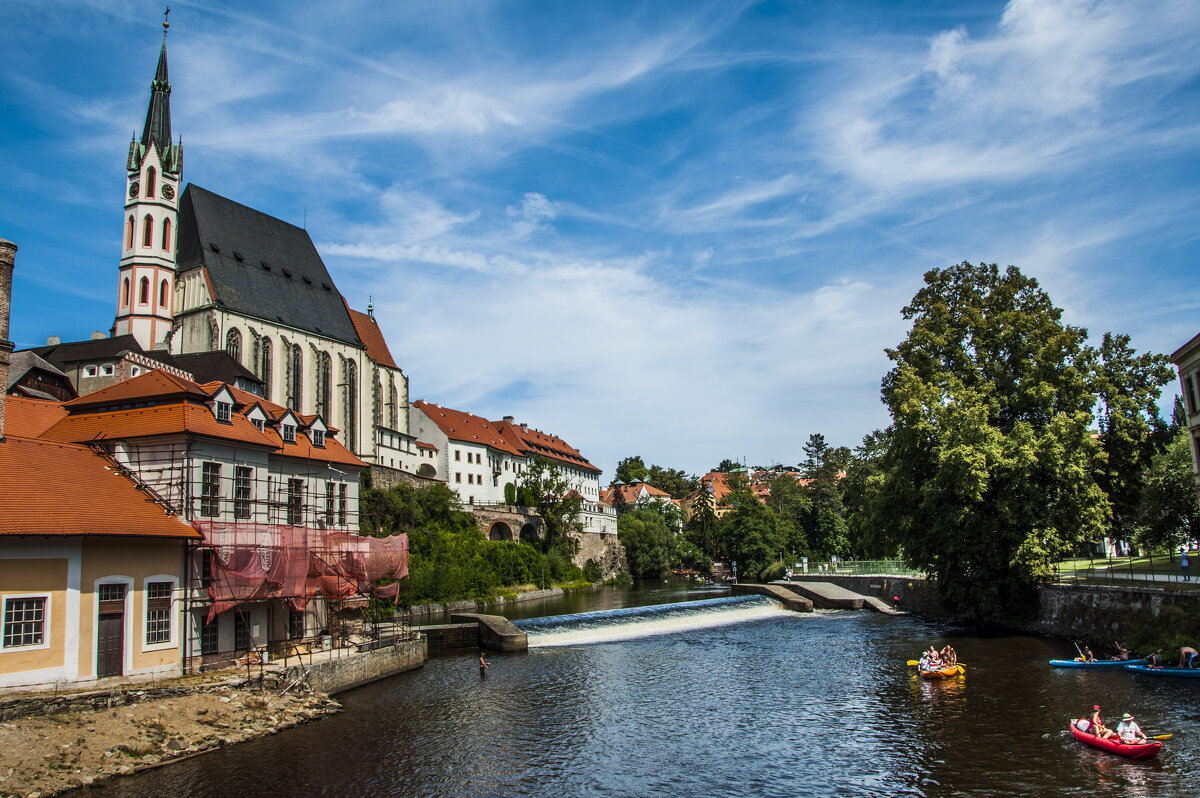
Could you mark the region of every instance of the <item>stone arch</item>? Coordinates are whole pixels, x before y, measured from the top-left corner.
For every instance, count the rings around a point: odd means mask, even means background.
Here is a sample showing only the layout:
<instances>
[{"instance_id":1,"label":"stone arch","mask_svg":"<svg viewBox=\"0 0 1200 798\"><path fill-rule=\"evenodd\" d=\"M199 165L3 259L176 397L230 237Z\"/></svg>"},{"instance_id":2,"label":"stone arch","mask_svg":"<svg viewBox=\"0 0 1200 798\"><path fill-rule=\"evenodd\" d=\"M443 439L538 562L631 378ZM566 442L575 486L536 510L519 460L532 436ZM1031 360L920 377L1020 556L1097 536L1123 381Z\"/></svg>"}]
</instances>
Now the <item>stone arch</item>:
<instances>
[{"instance_id":1,"label":"stone arch","mask_svg":"<svg viewBox=\"0 0 1200 798\"><path fill-rule=\"evenodd\" d=\"M436 478L436 468L432 465L428 463L422 463L417 470L418 476L430 478Z\"/></svg>"},{"instance_id":2,"label":"stone arch","mask_svg":"<svg viewBox=\"0 0 1200 798\"><path fill-rule=\"evenodd\" d=\"M537 542L540 538L540 530L537 525L532 522L527 522L520 528L520 540L528 542Z\"/></svg>"},{"instance_id":3,"label":"stone arch","mask_svg":"<svg viewBox=\"0 0 1200 798\"><path fill-rule=\"evenodd\" d=\"M515 539L511 528L507 523L500 521L496 521L490 528L488 536L490 540L499 541L511 541Z\"/></svg>"}]
</instances>

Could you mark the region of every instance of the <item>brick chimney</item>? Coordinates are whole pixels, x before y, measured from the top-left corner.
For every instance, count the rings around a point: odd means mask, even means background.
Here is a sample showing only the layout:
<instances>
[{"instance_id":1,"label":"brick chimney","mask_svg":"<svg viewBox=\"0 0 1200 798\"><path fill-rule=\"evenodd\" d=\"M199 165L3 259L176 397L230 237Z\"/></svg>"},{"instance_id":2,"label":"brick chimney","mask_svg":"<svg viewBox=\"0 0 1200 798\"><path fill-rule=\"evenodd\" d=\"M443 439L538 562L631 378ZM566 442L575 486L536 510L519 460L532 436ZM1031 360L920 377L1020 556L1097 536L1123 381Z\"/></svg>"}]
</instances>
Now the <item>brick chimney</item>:
<instances>
[{"instance_id":1,"label":"brick chimney","mask_svg":"<svg viewBox=\"0 0 1200 798\"><path fill-rule=\"evenodd\" d=\"M0 387L0 423L0 441L4 440L5 405L10 354L15 346L8 339L9 331L12 279L17 247L14 243L0 238Z\"/></svg>"}]
</instances>

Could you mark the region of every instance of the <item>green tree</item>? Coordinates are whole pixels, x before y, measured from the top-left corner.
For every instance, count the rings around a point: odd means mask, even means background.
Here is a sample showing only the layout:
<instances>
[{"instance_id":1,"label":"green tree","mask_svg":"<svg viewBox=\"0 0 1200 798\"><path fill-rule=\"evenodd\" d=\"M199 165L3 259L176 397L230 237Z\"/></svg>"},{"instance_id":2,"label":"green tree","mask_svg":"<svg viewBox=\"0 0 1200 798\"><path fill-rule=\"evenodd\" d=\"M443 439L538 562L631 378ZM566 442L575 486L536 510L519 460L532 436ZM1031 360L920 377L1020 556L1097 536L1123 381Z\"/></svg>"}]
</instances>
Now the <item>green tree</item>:
<instances>
[{"instance_id":1,"label":"green tree","mask_svg":"<svg viewBox=\"0 0 1200 798\"><path fill-rule=\"evenodd\" d=\"M741 466L736 460L732 460L725 458L712 470L715 472L724 473L728 473Z\"/></svg>"},{"instance_id":2,"label":"green tree","mask_svg":"<svg viewBox=\"0 0 1200 798\"><path fill-rule=\"evenodd\" d=\"M629 508L620 485L611 485L612 493L612 503L618 517L627 512Z\"/></svg>"},{"instance_id":3,"label":"green tree","mask_svg":"<svg viewBox=\"0 0 1200 798\"><path fill-rule=\"evenodd\" d=\"M1163 451L1153 456L1141 493L1138 518L1139 528L1135 540L1141 545L1151 549L1174 549L1188 540L1194 539L1200 531L1200 505L1195 487L1195 477L1189 446L1189 433L1185 427L1172 424L1173 436Z\"/></svg>"},{"instance_id":4,"label":"green tree","mask_svg":"<svg viewBox=\"0 0 1200 798\"><path fill-rule=\"evenodd\" d=\"M696 479L688 475L682 470L662 467L658 465L654 465L647 471L646 480L652 486L668 493L675 499L682 499L696 487Z\"/></svg>"},{"instance_id":5,"label":"green tree","mask_svg":"<svg viewBox=\"0 0 1200 798\"><path fill-rule=\"evenodd\" d=\"M883 480L875 499L882 507L875 515L903 550L906 560L935 577L945 604L964 617L980 619L1030 610L1036 583L1051 572L1054 560L1079 544L1098 539L1110 524L1109 502L1094 478L1105 458L1089 427L1096 396L1091 387L1092 353L1085 344L1087 331L1061 323L1061 312L1035 282L1010 265L1003 273L995 266L964 263L926 273L925 284L902 313L913 324L905 341L886 352L895 365L883 381L882 395L893 417L892 443L883 459Z\"/></svg>"},{"instance_id":6,"label":"green tree","mask_svg":"<svg viewBox=\"0 0 1200 798\"><path fill-rule=\"evenodd\" d=\"M871 499L878 490L883 477L883 459L888 449L891 434L890 430L874 430L864 437L862 442L854 451L847 468L843 488L848 541L851 553L856 557L875 558L886 558L896 555L896 545L879 532L886 525L872 513L878 505Z\"/></svg>"},{"instance_id":7,"label":"green tree","mask_svg":"<svg viewBox=\"0 0 1200 798\"><path fill-rule=\"evenodd\" d=\"M546 534L542 543L544 550L563 549L569 554L578 547L578 541L567 534L573 531L581 531L578 520L582 505L580 497L571 491L569 481L552 461L537 454L521 475L518 492L532 498L532 505L546 523Z\"/></svg>"},{"instance_id":8,"label":"green tree","mask_svg":"<svg viewBox=\"0 0 1200 798\"><path fill-rule=\"evenodd\" d=\"M634 455L623 459L619 461L615 471L615 479L626 483L630 483L634 481L645 481L647 474L647 468L641 456Z\"/></svg>"},{"instance_id":9,"label":"green tree","mask_svg":"<svg viewBox=\"0 0 1200 798\"><path fill-rule=\"evenodd\" d=\"M1108 458L1096 478L1111 502L1113 515L1112 537L1129 540L1138 520L1143 480L1152 458L1163 449L1170 436L1166 432L1167 426L1160 417L1157 403L1162 387L1175 377L1166 356L1146 353L1139 355L1129 346L1129 336L1106 333L1098 350L1095 381L1099 401L1097 419L1101 434L1101 444Z\"/></svg>"},{"instance_id":10,"label":"green tree","mask_svg":"<svg viewBox=\"0 0 1200 798\"><path fill-rule=\"evenodd\" d=\"M769 501L769 505L777 515L784 538L785 551L791 555L805 556L811 552L806 531L813 513L813 501L807 489L795 478L788 474L783 474L772 481Z\"/></svg>"},{"instance_id":11,"label":"green tree","mask_svg":"<svg viewBox=\"0 0 1200 798\"><path fill-rule=\"evenodd\" d=\"M650 506L639 505L618 519L618 539L624 548L629 569L632 574L639 577L660 576L668 574L675 552L674 534L669 530L660 513Z\"/></svg>"},{"instance_id":12,"label":"green tree","mask_svg":"<svg viewBox=\"0 0 1200 798\"><path fill-rule=\"evenodd\" d=\"M697 490L697 494L691 508L691 515L687 522L685 532L692 544L710 561L718 559L718 520L715 513L713 494L707 484L702 483Z\"/></svg>"},{"instance_id":13,"label":"green tree","mask_svg":"<svg viewBox=\"0 0 1200 798\"><path fill-rule=\"evenodd\" d=\"M732 560L738 562L740 579L755 579L771 564L778 561L784 549L785 539L776 514L755 496L744 479L730 481L739 483L721 502L733 507L723 518L720 527L723 548Z\"/></svg>"}]
</instances>

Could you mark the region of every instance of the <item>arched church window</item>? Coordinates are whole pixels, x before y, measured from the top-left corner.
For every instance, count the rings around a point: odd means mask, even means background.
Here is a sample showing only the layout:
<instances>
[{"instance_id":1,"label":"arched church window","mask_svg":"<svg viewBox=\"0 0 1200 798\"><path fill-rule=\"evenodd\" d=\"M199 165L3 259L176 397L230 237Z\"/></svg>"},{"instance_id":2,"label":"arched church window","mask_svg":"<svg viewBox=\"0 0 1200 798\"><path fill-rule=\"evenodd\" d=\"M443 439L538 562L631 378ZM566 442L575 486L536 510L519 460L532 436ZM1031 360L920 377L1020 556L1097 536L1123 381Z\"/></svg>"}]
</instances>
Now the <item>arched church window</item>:
<instances>
[{"instance_id":1,"label":"arched church window","mask_svg":"<svg viewBox=\"0 0 1200 798\"><path fill-rule=\"evenodd\" d=\"M148 168L146 178L146 196L149 198L154 198L156 189L156 170L152 166Z\"/></svg>"},{"instance_id":2,"label":"arched church window","mask_svg":"<svg viewBox=\"0 0 1200 798\"><path fill-rule=\"evenodd\" d=\"M316 412L325 419L329 418L330 409L332 360L329 352L321 352L318 356L315 363L316 375L316 399L317 403Z\"/></svg>"},{"instance_id":3,"label":"arched church window","mask_svg":"<svg viewBox=\"0 0 1200 798\"><path fill-rule=\"evenodd\" d=\"M351 452L355 452L357 447L357 426L358 406L357 373L356 364L348 359L345 364L345 400L343 423L346 445Z\"/></svg>"},{"instance_id":4,"label":"arched church window","mask_svg":"<svg viewBox=\"0 0 1200 798\"><path fill-rule=\"evenodd\" d=\"M148 213L144 218L143 223L143 246L148 247L152 246L153 232L153 217Z\"/></svg>"},{"instance_id":5,"label":"arched church window","mask_svg":"<svg viewBox=\"0 0 1200 798\"><path fill-rule=\"evenodd\" d=\"M226 338L226 350L228 355L240 364L241 360L241 337L240 332L237 328L233 328L228 331Z\"/></svg>"},{"instance_id":6,"label":"arched church window","mask_svg":"<svg viewBox=\"0 0 1200 798\"><path fill-rule=\"evenodd\" d=\"M303 350L299 344L292 344L291 360L292 364L291 383L289 387L288 407L300 412L300 406L303 384L302 380Z\"/></svg>"},{"instance_id":7,"label":"arched church window","mask_svg":"<svg viewBox=\"0 0 1200 798\"><path fill-rule=\"evenodd\" d=\"M168 219L164 219L162 233L162 243L161 245L163 250L168 252L170 251L171 235L171 222L169 218Z\"/></svg>"},{"instance_id":8,"label":"arched church window","mask_svg":"<svg viewBox=\"0 0 1200 798\"><path fill-rule=\"evenodd\" d=\"M126 241L126 249L132 249L134 245L135 223L135 219L133 215L130 215L127 220Z\"/></svg>"},{"instance_id":9,"label":"arched church window","mask_svg":"<svg viewBox=\"0 0 1200 798\"><path fill-rule=\"evenodd\" d=\"M167 279L163 279L160 283L159 292L159 298L158 303L161 308L166 308L168 303L168 295L169 287Z\"/></svg>"},{"instance_id":10,"label":"arched church window","mask_svg":"<svg viewBox=\"0 0 1200 798\"><path fill-rule=\"evenodd\" d=\"M260 370L259 376L263 383L263 388L264 398L271 400L271 389L272 349L270 339L264 337L261 342Z\"/></svg>"},{"instance_id":11,"label":"arched church window","mask_svg":"<svg viewBox=\"0 0 1200 798\"><path fill-rule=\"evenodd\" d=\"M147 277L142 277L139 283L139 304L149 304L149 281Z\"/></svg>"},{"instance_id":12,"label":"arched church window","mask_svg":"<svg viewBox=\"0 0 1200 798\"><path fill-rule=\"evenodd\" d=\"M123 307L127 307L130 302L130 292L131 288L129 278L127 277L123 279L122 288L121 303Z\"/></svg>"},{"instance_id":13,"label":"arched church window","mask_svg":"<svg viewBox=\"0 0 1200 798\"><path fill-rule=\"evenodd\" d=\"M397 424L398 394L394 375L389 374L389 392L388 415L388 426L393 429L398 429Z\"/></svg>"},{"instance_id":14,"label":"arched church window","mask_svg":"<svg viewBox=\"0 0 1200 798\"><path fill-rule=\"evenodd\" d=\"M379 369L376 366L373 370L372 399L372 418L373 426L377 427L382 425L383 411L382 383Z\"/></svg>"}]
</instances>

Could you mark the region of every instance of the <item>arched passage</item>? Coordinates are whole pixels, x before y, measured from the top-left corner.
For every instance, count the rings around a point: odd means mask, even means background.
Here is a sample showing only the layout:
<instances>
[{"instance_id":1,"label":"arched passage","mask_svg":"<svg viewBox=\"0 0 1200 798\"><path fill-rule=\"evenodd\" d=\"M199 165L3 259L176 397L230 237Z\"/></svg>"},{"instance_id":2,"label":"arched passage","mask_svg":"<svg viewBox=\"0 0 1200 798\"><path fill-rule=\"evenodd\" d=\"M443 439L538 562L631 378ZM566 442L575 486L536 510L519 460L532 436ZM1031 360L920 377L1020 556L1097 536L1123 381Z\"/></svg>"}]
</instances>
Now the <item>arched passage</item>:
<instances>
[{"instance_id":1,"label":"arched passage","mask_svg":"<svg viewBox=\"0 0 1200 798\"><path fill-rule=\"evenodd\" d=\"M507 523L501 522L496 522L491 527L489 531L489 539L496 541L512 541L514 538L511 527Z\"/></svg>"},{"instance_id":2,"label":"arched passage","mask_svg":"<svg viewBox=\"0 0 1200 798\"><path fill-rule=\"evenodd\" d=\"M528 522L521 527L520 534L521 541L532 542L536 542L540 537L538 525Z\"/></svg>"},{"instance_id":3,"label":"arched passage","mask_svg":"<svg viewBox=\"0 0 1200 798\"><path fill-rule=\"evenodd\" d=\"M430 478L436 478L436 468L432 465L426 463L419 466L417 473L420 476Z\"/></svg>"}]
</instances>

